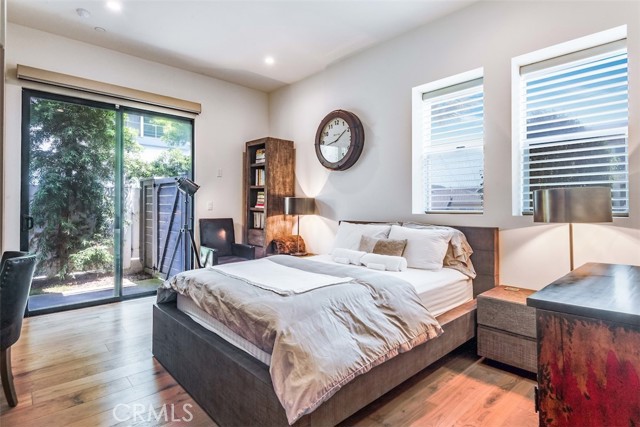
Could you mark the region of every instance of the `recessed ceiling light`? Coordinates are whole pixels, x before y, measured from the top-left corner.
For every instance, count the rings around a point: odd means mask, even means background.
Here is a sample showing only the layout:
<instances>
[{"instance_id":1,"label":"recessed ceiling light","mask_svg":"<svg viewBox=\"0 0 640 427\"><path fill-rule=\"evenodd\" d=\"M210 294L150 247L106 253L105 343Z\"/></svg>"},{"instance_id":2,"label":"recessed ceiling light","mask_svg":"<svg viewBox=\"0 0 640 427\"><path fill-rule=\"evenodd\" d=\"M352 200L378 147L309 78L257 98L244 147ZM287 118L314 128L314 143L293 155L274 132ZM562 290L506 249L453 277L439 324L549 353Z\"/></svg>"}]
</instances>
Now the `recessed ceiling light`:
<instances>
[{"instance_id":1,"label":"recessed ceiling light","mask_svg":"<svg viewBox=\"0 0 640 427\"><path fill-rule=\"evenodd\" d=\"M78 8L77 7L76 12L81 18L89 18L91 15L91 13L87 10L83 8Z\"/></svg>"},{"instance_id":2,"label":"recessed ceiling light","mask_svg":"<svg viewBox=\"0 0 640 427\"><path fill-rule=\"evenodd\" d=\"M115 12L120 12L122 9L122 3L118 1L114 0L111 0L106 2L106 7L111 10Z\"/></svg>"},{"instance_id":3,"label":"recessed ceiling light","mask_svg":"<svg viewBox=\"0 0 640 427\"><path fill-rule=\"evenodd\" d=\"M103 33L106 32L106 29L102 27L94 27L94 29L95 31Z\"/></svg>"},{"instance_id":4,"label":"recessed ceiling light","mask_svg":"<svg viewBox=\"0 0 640 427\"><path fill-rule=\"evenodd\" d=\"M264 60L265 64L270 65L274 65L275 63L275 59L271 56L266 56Z\"/></svg>"}]
</instances>

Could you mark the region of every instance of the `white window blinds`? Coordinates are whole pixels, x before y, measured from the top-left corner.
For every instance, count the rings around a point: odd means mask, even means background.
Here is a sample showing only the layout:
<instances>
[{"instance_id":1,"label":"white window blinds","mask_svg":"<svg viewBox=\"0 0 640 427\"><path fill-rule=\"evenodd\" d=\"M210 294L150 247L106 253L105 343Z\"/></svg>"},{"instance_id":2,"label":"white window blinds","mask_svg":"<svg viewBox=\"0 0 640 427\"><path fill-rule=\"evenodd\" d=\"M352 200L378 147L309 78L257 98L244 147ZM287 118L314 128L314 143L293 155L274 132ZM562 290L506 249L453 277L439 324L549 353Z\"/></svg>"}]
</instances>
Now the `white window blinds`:
<instances>
[{"instance_id":1,"label":"white window blinds","mask_svg":"<svg viewBox=\"0 0 640 427\"><path fill-rule=\"evenodd\" d=\"M424 205L426 213L441 212L483 212L483 192L484 158L483 147L484 125L483 80L480 78L422 94L423 116L422 174L424 193Z\"/></svg>"},{"instance_id":2,"label":"white window blinds","mask_svg":"<svg viewBox=\"0 0 640 427\"><path fill-rule=\"evenodd\" d=\"M522 213L531 213L533 209L532 196L534 189L611 185L613 214L628 215L629 198L628 189L628 133L627 44L622 40L527 66L521 68L520 111L520 125Z\"/></svg>"}]
</instances>

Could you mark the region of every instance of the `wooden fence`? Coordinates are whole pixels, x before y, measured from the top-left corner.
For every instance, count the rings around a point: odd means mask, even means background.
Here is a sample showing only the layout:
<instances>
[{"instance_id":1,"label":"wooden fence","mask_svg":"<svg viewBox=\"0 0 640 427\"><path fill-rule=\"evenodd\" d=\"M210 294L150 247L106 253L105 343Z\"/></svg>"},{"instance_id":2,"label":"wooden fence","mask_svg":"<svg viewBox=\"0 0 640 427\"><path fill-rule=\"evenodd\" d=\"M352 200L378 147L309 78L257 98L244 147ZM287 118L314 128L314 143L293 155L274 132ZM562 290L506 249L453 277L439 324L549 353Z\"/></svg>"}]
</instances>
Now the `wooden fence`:
<instances>
[{"instance_id":1,"label":"wooden fence","mask_svg":"<svg viewBox=\"0 0 640 427\"><path fill-rule=\"evenodd\" d=\"M164 278L170 277L185 269L185 252L188 258L187 265L191 265L191 254L189 250L189 236L184 232L180 243L176 249L176 241L179 239L184 222L185 207L184 200L185 195L176 189L176 178L161 178L141 180L141 221L140 225L142 258L144 270L154 275ZM171 271L168 270L173 256Z\"/></svg>"}]
</instances>

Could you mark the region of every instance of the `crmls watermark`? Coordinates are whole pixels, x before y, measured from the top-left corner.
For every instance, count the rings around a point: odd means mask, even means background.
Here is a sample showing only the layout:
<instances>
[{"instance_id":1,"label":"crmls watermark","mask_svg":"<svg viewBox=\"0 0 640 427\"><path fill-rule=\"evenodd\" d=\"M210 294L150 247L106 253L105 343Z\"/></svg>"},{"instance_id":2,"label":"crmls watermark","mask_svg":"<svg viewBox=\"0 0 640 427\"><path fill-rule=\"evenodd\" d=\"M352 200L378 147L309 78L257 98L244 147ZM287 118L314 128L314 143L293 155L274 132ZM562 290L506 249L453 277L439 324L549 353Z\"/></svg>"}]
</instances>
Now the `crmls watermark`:
<instances>
[{"instance_id":1,"label":"crmls watermark","mask_svg":"<svg viewBox=\"0 0 640 427\"><path fill-rule=\"evenodd\" d=\"M194 405L186 403L181 406L181 411L176 411L176 405L172 404L164 404L159 408L156 409L152 404L146 405L138 403L139 404L118 404L113 408L112 413L115 420L119 422L128 421L138 421L149 422L153 421L174 422L189 422L193 420L193 415L190 410ZM182 417L177 415L183 413Z\"/></svg>"}]
</instances>

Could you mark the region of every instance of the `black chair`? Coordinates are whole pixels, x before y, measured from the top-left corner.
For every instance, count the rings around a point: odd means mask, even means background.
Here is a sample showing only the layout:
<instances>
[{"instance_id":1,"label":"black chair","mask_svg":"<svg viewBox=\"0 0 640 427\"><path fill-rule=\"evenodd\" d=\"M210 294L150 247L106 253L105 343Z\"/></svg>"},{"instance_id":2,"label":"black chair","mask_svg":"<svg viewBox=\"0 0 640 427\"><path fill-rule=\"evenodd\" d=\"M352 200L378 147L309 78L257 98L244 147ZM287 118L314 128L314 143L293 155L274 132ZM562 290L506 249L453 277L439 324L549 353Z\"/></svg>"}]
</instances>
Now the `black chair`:
<instances>
[{"instance_id":1,"label":"black chair","mask_svg":"<svg viewBox=\"0 0 640 427\"><path fill-rule=\"evenodd\" d=\"M213 249L213 265L224 264L255 259L255 247L250 245L236 243L233 222L233 218L213 218L209 219L199 219L200 231L200 245L209 248Z\"/></svg>"},{"instance_id":2,"label":"black chair","mask_svg":"<svg viewBox=\"0 0 640 427\"><path fill-rule=\"evenodd\" d=\"M36 256L23 252L9 251L2 254L0 274L0 376L8 405L14 408L18 403L14 386L11 364L11 347L20 337L21 329L36 263Z\"/></svg>"}]
</instances>

